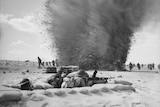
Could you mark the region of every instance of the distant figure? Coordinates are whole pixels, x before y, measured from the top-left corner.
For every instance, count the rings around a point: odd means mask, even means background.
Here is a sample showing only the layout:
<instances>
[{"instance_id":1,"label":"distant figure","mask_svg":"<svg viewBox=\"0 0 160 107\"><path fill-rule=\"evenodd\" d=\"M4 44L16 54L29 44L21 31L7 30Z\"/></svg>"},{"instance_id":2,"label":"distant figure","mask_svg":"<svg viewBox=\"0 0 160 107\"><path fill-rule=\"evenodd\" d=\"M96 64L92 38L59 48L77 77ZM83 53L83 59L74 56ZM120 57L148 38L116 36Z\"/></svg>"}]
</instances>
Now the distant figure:
<instances>
[{"instance_id":1,"label":"distant figure","mask_svg":"<svg viewBox=\"0 0 160 107\"><path fill-rule=\"evenodd\" d=\"M131 62L130 61L129 66L130 72L132 70L133 66Z\"/></svg>"},{"instance_id":2,"label":"distant figure","mask_svg":"<svg viewBox=\"0 0 160 107\"><path fill-rule=\"evenodd\" d=\"M138 70L142 69L141 68L140 64L138 62L137 65Z\"/></svg>"},{"instance_id":3,"label":"distant figure","mask_svg":"<svg viewBox=\"0 0 160 107\"><path fill-rule=\"evenodd\" d=\"M141 64L141 65L143 69L144 64Z\"/></svg>"},{"instance_id":4,"label":"distant figure","mask_svg":"<svg viewBox=\"0 0 160 107\"><path fill-rule=\"evenodd\" d=\"M152 66L153 70L155 68L155 64L153 62Z\"/></svg>"},{"instance_id":5,"label":"distant figure","mask_svg":"<svg viewBox=\"0 0 160 107\"><path fill-rule=\"evenodd\" d=\"M55 66L55 62L56 61L52 60L52 65Z\"/></svg>"},{"instance_id":6,"label":"distant figure","mask_svg":"<svg viewBox=\"0 0 160 107\"><path fill-rule=\"evenodd\" d=\"M48 62L46 62L46 66L48 66Z\"/></svg>"},{"instance_id":7,"label":"distant figure","mask_svg":"<svg viewBox=\"0 0 160 107\"><path fill-rule=\"evenodd\" d=\"M43 67L42 61L39 56L38 58L38 68L41 68L41 64Z\"/></svg>"},{"instance_id":8,"label":"distant figure","mask_svg":"<svg viewBox=\"0 0 160 107\"><path fill-rule=\"evenodd\" d=\"M151 70L152 70L152 64L148 64L148 69Z\"/></svg>"},{"instance_id":9,"label":"distant figure","mask_svg":"<svg viewBox=\"0 0 160 107\"><path fill-rule=\"evenodd\" d=\"M49 63L49 66L51 66L51 62L47 62Z\"/></svg>"}]
</instances>

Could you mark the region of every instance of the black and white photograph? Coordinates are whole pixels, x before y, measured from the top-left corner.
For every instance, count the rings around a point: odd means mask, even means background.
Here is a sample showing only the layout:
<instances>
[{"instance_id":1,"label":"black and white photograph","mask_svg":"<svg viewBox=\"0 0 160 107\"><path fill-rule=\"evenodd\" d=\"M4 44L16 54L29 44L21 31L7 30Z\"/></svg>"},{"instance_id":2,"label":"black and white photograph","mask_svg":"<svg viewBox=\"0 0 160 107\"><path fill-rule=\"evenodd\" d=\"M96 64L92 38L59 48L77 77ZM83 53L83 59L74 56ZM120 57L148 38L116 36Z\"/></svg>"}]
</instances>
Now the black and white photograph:
<instances>
[{"instance_id":1,"label":"black and white photograph","mask_svg":"<svg viewBox=\"0 0 160 107\"><path fill-rule=\"evenodd\" d=\"M160 107L160 24L160 0L0 0L0 107Z\"/></svg>"}]
</instances>

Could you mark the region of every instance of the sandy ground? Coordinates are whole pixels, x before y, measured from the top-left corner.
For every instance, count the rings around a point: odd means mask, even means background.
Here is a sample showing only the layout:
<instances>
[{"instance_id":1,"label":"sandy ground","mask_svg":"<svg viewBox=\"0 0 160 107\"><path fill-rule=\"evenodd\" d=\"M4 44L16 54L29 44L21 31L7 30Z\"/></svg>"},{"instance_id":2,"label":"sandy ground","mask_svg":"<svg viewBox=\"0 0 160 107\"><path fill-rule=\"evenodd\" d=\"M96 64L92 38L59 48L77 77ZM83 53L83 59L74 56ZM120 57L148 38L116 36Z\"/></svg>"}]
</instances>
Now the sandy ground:
<instances>
[{"instance_id":1,"label":"sandy ground","mask_svg":"<svg viewBox=\"0 0 160 107\"><path fill-rule=\"evenodd\" d=\"M19 101L13 102L0 102L0 107L160 107L160 73L157 69L153 72L149 71L141 72L143 71L131 72L108 71L98 71L97 77L109 77L109 83L105 84L97 84L91 87L76 88L68 89L51 89L41 90L27 91L23 91L15 89L0 87L0 96L4 93L9 92L12 90L14 92L22 93L22 99ZM33 81L40 80L44 80L53 74L43 74L44 70L43 69L39 69L38 70L36 66L30 66L34 63L30 64L17 68L18 69L13 69L13 67L8 69L0 69L0 86L4 84L12 84L17 83L26 77L32 80ZM119 84L115 84L114 80L119 81L121 80L130 82L134 84L131 86ZM89 75L93 73L93 71L88 71ZM26 70L29 70L29 73L26 72ZM136 91L131 90L134 88ZM0 97L0 101L1 101L1 97Z\"/></svg>"}]
</instances>

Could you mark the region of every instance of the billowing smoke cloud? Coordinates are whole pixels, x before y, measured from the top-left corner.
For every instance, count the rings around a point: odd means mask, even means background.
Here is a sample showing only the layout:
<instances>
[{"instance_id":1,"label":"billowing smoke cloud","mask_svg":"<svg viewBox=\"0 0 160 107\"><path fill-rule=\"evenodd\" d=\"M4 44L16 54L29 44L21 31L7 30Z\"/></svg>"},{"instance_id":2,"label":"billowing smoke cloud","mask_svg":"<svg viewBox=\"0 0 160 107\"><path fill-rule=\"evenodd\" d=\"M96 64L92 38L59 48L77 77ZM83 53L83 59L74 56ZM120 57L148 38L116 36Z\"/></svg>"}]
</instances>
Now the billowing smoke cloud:
<instances>
[{"instance_id":1,"label":"billowing smoke cloud","mask_svg":"<svg viewBox=\"0 0 160 107\"><path fill-rule=\"evenodd\" d=\"M102 68L106 68L109 70L113 70L115 69L122 70L127 57L127 55L131 45L131 39L133 35L134 31L136 31L139 27L144 18L146 12L146 8L148 5L146 0L48 0L46 3L46 14L48 18L45 22L46 25L49 26L47 30L55 44L57 49L57 54L61 64L66 65L78 65L82 68L92 69L98 67Z\"/></svg>"}]
</instances>

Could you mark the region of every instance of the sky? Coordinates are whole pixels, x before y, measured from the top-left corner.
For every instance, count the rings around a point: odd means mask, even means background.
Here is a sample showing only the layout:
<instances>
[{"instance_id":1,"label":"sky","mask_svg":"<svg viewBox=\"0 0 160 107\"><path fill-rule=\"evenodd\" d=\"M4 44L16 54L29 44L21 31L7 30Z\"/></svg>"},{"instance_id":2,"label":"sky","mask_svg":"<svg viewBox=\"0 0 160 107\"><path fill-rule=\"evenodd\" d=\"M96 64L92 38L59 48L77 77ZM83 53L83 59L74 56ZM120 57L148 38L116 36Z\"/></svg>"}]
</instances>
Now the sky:
<instances>
[{"instance_id":1,"label":"sky","mask_svg":"<svg viewBox=\"0 0 160 107\"><path fill-rule=\"evenodd\" d=\"M41 34L42 29L40 28L37 19L42 15L43 11L43 5L45 0L0 0L0 59L15 60L37 60L37 56L39 56L44 60L50 60L55 59L54 53L51 53L47 47L48 47L50 41L47 39L47 35L45 34ZM133 43L129 52L128 58L126 63L132 62L137 63L137 62L144 63L160 63L160 44L159 46L160 40L160 17L156 16L156 17L149 17L155 21L151 20L147 20L143 25L140 30L135 32L135 38L133 38ZM154 10L153 15L157 14Z\"/></svg>"},{"instance_id":2,"label":"sky","mask_svg":"<svg viewBox=\"0 0 160 107\"><path fill-rule=\"evenodd\" d=\"M40 28L36 22L43 11L44 7L43 9L44 0L1 0L0 3L0 30L1 28L0 35L0 59L19 60L36 60L38 55L39 56L45 60L52 60L52 58L54 58L46 47L44 47L48 44L45 44L46 40L46 36L44 33L43 35L40 33L42 29Z\"/></svg>"}]
</instances>

